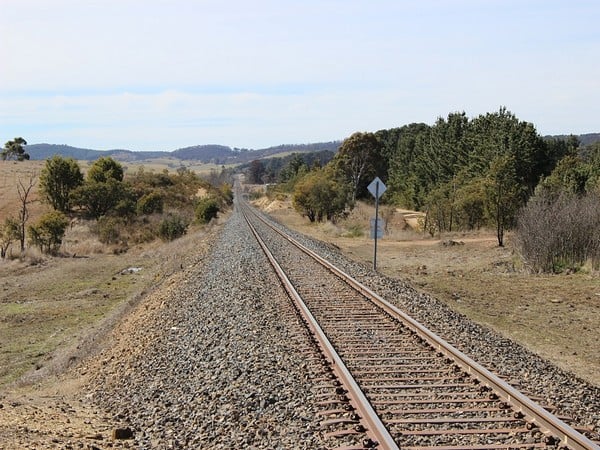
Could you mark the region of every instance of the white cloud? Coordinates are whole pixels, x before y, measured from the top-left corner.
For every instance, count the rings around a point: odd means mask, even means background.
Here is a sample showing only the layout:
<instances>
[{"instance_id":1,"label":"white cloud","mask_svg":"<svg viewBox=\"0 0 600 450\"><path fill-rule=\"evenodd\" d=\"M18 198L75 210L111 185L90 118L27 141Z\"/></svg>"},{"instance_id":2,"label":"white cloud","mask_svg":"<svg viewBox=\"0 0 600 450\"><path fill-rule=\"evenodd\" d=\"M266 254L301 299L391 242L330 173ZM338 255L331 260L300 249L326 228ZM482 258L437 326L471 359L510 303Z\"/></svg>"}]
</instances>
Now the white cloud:
<instances>
[{"instance_id":1,"label":"white cloud","mask_svg":"<svg viewBox=\"0 0 600 450\"><path fill-rule=\"evenodd\" d=\"M357 0L256 1L112 0L97 1L63 0L3 0L0 28L0 135L23 135L31 142L54 140L90 147L168 148L207 142L250 147L342 138L357 130L374 130L419 121L431 122L453 110L465 110L470 117L505 105L524 120L532 121L547 134L593 128L600 101L598 86L600 38L595 21L600 10L595 1L575 0L571 2L498 0L409 1L385 0L376 3Z\"/></svg>"}]
</instances>

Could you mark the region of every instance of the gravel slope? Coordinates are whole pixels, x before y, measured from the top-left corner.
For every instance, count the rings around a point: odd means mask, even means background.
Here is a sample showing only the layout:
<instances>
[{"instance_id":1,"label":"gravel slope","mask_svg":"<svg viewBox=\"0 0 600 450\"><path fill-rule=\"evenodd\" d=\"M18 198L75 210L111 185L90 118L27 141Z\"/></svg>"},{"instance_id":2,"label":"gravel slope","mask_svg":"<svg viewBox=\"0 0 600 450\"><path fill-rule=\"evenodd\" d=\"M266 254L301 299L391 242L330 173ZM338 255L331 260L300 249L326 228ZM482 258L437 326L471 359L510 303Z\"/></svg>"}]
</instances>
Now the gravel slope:
<instances>
[{"instance_id":1,"label":"gravel slope","mask_svg":"<svg viewBox=\"0 0 600 450\"><path fill-rule=\"evenodd\" d=\"M224 228L209 258L190 267L170 287L144 302L145 314L136 316L121 328L125 338L101 356L101 369L90 387L95 401L112 411L115 417L134 430L136 448L322 448L310 379L316 368L302 353L306 348L303 332L271 271L265 268L264 257L238 214L234 214Z\"/></svg>"}]
</instances>

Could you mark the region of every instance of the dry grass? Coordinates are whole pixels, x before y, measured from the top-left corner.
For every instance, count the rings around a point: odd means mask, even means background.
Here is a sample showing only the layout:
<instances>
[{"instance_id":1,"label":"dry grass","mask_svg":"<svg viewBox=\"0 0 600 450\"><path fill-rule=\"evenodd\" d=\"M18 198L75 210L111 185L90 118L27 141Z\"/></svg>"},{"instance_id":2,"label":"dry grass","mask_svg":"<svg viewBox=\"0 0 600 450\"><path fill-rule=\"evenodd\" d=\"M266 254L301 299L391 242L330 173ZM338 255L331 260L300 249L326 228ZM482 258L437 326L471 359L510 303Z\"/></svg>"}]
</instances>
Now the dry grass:
<instances>
[{"instance_id":1,"label":"dry grass","mask_svg":"<svg viewBox=\"0 0 600 450\"><path fill-rule=\"evenodd\" d=\"M190 235L168 244L158 242L132 247L126 254L114 255L111 248L100 243L89 231L90 223L83 221L73 223L67 230L60 253L70 257L52 258L41 254L34 248L29 247L24 255L19 255L18 244L13 244L12 252L14 256L0 261L0 386L15 381L28 371L36 372L52 364L58 353L77 345L83 337L95 328L121 305L145 291L185 262L184 255L194 252L194 238L203 230L190 230ZM0 162L0 221L9 216L17 216L20 206L16 187L19 180L27 183L31 176L38 176L44 165L44 161ZM49 207L38 201L29 205L30 215L28 224L34 223ZM36 200L38 196L37 183L30 198ZM139 271L127 271L129 267L141 268Z\"/></svg>"},{"instance_id":2,"label":"dry grass","mask_svg":"<svg viewBox=\"0 0 600 450\"><path fill-rule=\"evenodd\" d=\"M494 233L487 232L447 235L434 239L406 227L406 221L396 213L391 217L388 234L378 242L378 270L387 275L407 280L420 290L430 293L472 319L520 342L528 348L596 385L600 385L600 347L597 343L599 337L597 325L600 321L600 286L598 273L579 273L568 275L542 275L526 273L515 250L511 245L510 234L506 248L498 248ZM289 204L280 201L275 204L262 204L269 212L292 228L336 245L351 258L372 265L373 259L373 240L369 239L369 218L374 215L374 209L361 203L348 219L332 224L311 224L293 211ZM458 245L444 246L443 241L463 242ZM360 228L364 233L355 233Z\"/></svg>"}]
</instances>

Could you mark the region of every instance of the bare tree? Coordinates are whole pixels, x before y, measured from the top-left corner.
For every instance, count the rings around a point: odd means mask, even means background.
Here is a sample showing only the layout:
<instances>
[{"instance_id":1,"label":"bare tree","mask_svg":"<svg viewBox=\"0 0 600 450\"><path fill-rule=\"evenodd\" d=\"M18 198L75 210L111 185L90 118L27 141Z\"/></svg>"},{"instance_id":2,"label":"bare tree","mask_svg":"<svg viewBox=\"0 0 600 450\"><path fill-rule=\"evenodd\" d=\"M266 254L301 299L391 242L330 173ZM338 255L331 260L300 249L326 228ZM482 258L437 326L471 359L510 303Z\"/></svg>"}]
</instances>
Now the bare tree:
<instances>
[{"instance_id":1,"label":"bare tree","mask_svg":"<svg viewBox=\"0 0 600 450\"><path fill-rule=\"evenodd\" d=\"M24 183L20 178L18 181L17 189L21 205L18 216L19 230L19 236L21 253L25 252L25 229L27 221L29 218L29 210L28 206L35 201L29 198L32 190L36 183L36 177L33 173L29 178L28 183Z\"/></svg>"}]
</instances>

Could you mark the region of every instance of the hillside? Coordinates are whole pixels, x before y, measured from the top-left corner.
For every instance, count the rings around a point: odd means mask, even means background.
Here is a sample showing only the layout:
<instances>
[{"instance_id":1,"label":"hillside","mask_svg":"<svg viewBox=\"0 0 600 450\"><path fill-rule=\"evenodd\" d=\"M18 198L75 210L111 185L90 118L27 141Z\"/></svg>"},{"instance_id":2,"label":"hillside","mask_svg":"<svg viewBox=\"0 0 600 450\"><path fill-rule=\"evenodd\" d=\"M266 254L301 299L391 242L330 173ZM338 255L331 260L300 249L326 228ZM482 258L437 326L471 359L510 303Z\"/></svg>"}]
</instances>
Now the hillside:
<instances>
[{"instance_id":1,"label":"hillside","mask_svg":"<svg viewBox=\"0 0 600 450\"><path fill-rule=\"evenodd\" d=\"M588 133L584 134L576 135L579 140L581 146L585 146L596 143L596 142L600 142L600 133ZM545 136L545 138L565 139L569 137L569 135L552 135L548 136Z\"/></svg>"},{"instance_id":2,"label":"hillside","mask_svg":"<svg viewBox=\"0 0 600 450\"><path fill-rule=\"evenodd\" d=\"M67 145L46 144L46 143L27 145L26 149L32 160L44 160L56 155L60 155L64 157L71 157L77 160L94 160L106 155L120 161L130 162L161 158L173 158L181 160L190 160L218 164L239 164L280 154L288 154L292 152L301 153L323 151L327 150L335 152L341 144L340 140L331 142L306 144L282 145L255 150L243 149L233 149L227 146L217 145L199 145L182 148L171 151L133 151L124 149L98 150L79 148Z\"/></svg>"}]
</instances>

